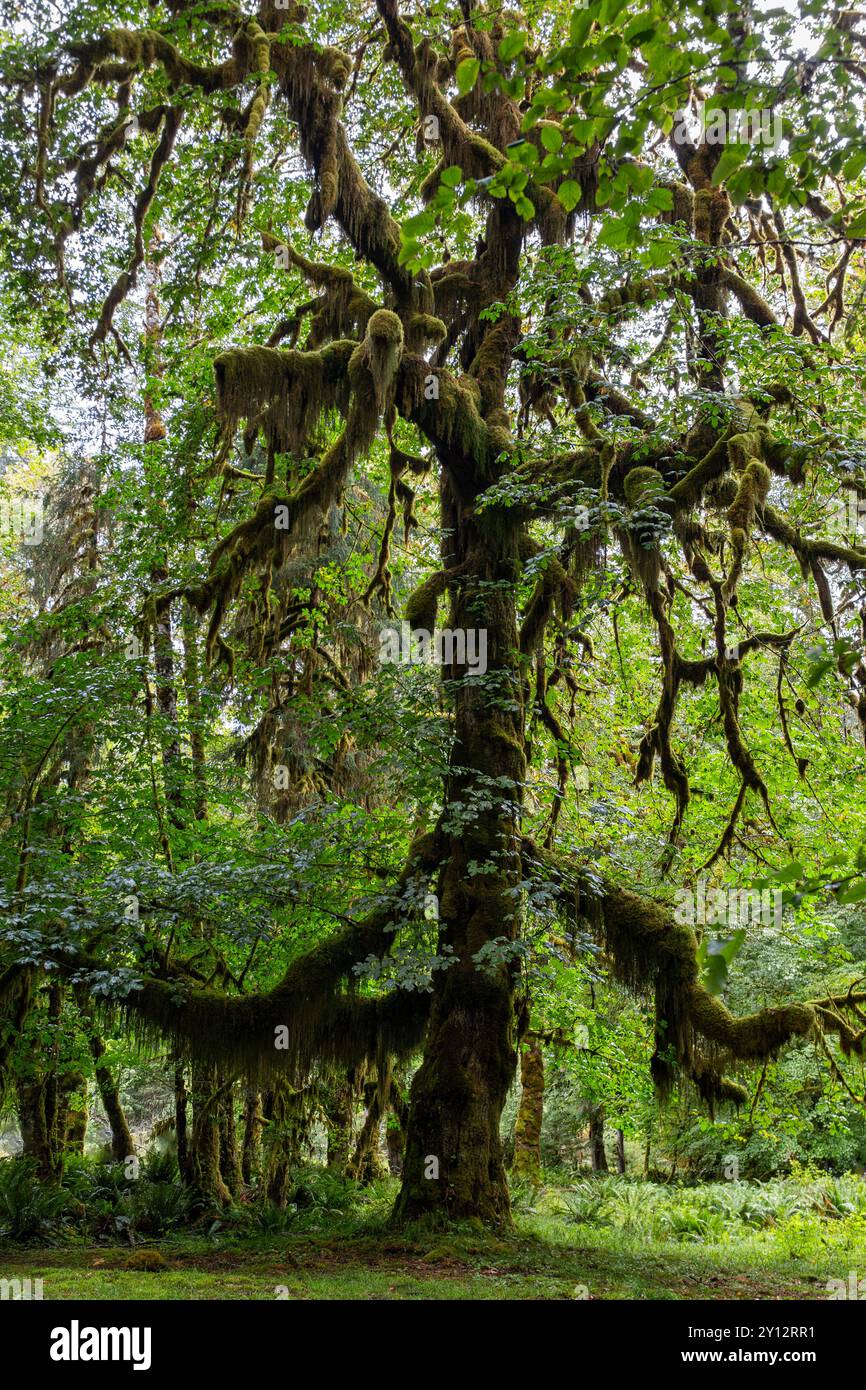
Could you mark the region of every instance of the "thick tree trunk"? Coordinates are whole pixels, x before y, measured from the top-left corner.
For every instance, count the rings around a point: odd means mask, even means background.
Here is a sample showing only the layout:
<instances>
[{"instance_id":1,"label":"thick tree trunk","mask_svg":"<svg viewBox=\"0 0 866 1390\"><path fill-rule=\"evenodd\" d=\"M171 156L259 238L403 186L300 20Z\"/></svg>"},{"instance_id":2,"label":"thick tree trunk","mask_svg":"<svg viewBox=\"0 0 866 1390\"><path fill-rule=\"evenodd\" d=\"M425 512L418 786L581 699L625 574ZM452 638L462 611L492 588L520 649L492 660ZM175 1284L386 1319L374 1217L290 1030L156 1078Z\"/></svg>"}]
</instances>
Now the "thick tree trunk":
<instances>
[{"instance_id":1,"label":"thick tree trunk","mask_svg":"<svg viewBox=\"0 0 866 1390\"><path fill-rule=\"evenodd\" d=\"M194 1063L192 1069L193 1124L189 1145L190 1167L192 1187L206 1199L219 1205L228 1205L231 1200L231 1193L223 1178L220 1165L220 1088L216 1069L210 1065Z\"/></svg>"},{"instance_id":2,"label":"thick tree trunk","mask_svg":"<svg viewBox=\"0 0 866 1390\"><path fill-rule=\"evenodd\" d=\"M37 1175L43 1182L54 1182L62 1176L65 1133L65 1107L62 1111L64 1123L61 1127L57 1103L58 1089L55 1078L50 1074L28 1081L17 1080L17 1112L24 1156L35 1159Z\"/></svg>"},{"instance_id":3,"label":"thick tree trunk","mask_svg":"<svg viewBox=\"0 0 866 1390\"><path fill-rule=\"evenodd\" d=\"M515 1128L515 1144L512 1170L515 1176L537 1182L541 1176L541 1137L544 1095L544 1064L541 1040L534 1034L529 1033L521 1045L521 1096Z\"/></svg>"},{"instance_id":4,"label":"thick tree trunk","mask_svg":"<svg viewBox=\"0 0 866 1390\"><path fill-rule=\"evenodd\" d=\"M593 1172L605 1174L609 1172L605 1148L604 1127L605 1123L603 1107L597 1106L592 1108L589 1119L589 1138L591 1167Z\"/></svg>"},{"instance_id":5,"label":"thick tree trunk","mask_svg":"<svg viewBox=\"0 0 866 1390\"><path fill-rule=\"evenodd\" d=\"M514 1021L514 956L509 948L519 932L520 806L525 776L523 701L513 583L517 573L518 532L504 517L457 506L448 486L443 489L444 562L447 567L466 565L472 575L455 586L449 629L486 638L487 673L467 679L466 668L455 663L442 672L455 692L455 737L442 826L450 841L450 853L439 879L440 942L454 953L455 963L436 974L423 1061L412 1084L403 1183L393 1216L398 1223L428 1215L436 1220L475 1218L492 1225L510 1223L510 1204L500 1139L500 1117L515 1070Z\"/></svg>"},{"instance_id":6,"label":"thick tree trunk","mask_svg":"<svg viewBox=\"0 0 866 1390\"><path fill-rule=\"evenodd\" d=\"M335 1079L329 1088L326 1103L327 1152L327 1168L343 1175L347 1170L352 1147L353 1123L359 1088L357 1071L351 1068L346 1074Z\"/></svg>"}]
</instances>

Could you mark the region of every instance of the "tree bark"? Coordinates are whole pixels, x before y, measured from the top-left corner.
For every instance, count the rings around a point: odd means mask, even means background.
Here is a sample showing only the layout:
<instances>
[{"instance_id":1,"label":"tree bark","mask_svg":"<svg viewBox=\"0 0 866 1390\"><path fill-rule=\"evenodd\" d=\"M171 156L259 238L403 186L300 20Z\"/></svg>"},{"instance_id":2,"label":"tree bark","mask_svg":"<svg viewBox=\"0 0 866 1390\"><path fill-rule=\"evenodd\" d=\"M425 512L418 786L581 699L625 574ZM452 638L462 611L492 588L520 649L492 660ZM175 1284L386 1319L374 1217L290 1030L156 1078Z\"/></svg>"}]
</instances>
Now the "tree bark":
<instances>
[{"instance_id":1,"label":"tree bark","mask_svg":"<svg viewBox=\"0 0 866 1390\"><path fill-rule=\"evenodd\" d=\"M366 1114L349 1167L349 1175L358 1182L365 1185L385 1176L386 1170L382 1157L380 1147L382 1120L387 1107L383 1102L383 1092L386 1097L390 1090L390 1068L383 1080L369 1080L365 1087Z\"/></svg>"},{"instance_id":2,"label":"tree bark","mask_svg":"<svg viewBox=\"0 0 866 1390\"><path fill-rule=\"evenodd\" d=\"M519 817L525 774L523 691L518 668L519 641L513 585L518 572L518 531L505 517L471 513L471 496L460 507L448 484L443 487L444 560L446 567L466 566L470 577L455 586L449 629L486 634L487 674L467 680L465 668L453 664L442 672L455 683L455 739L442 823L451 851L439 879L440 949L448 945L456 963L436 973L423 1062L412 1084L403 1183L393 1217L399 1223L425 1216L442 1221L474 1217L493 1225L510 1224L510 1205L500 1138L500 1117L514 1074L514 957L508 949L518 935Z\"/></svg>"},{"instance_id":3,"label":"tree bark","mask_svg":"<svg viewBox=\"0 0 866 1390\"><path fill-rule=\"evenodd\" d=\"M86 1032L89 1050L94 1063L95 1077L101 1100L111 1131L111 1153L113 1161L121 1161L135 1154L135 1146L112 1071L103 1060L106 1049L104 1041L95 1028L93 1011L85 991L79 988L76 992L76 1003Z\"/></svg>"},{"instance_id":4,"label":"tree bark","mask_svg":"<svg viewBox=\"0 0 866 1390\"><path fill-rule=\"evenodd\" d=\"M192 1071L193 1122L189 1145L191 1183L195 1190L208 1200L222 1206L231 1203L231 1193L223 1178L220 1165L220 1089L216 1068L209 1064L193 1064Z\"/></svg>"},{"instance_id":5,"label":"tree bark","mask_svg":"<svg viewBox=\"0 0 866 1390\"><path fill-rule=\"evenodd\" d=\"M222 1094L219 1104L220 1154L220 1168L223 1179L233 1197L237 1197L243 1189L244 1183L240 1152L238 1146L234 1099L235 1085L231 1084Z\"/></svg>"},{"instance_id":6,"label":"tree bark","mask_svg":"<svg viewBox=\"0 0 866 1390\"><path fill-rule=\"evenodd\" d=\"M87 1090L87 1079L82 1072L68 1074L64 1077L61 1092L63 1114L62 1119L65 1152L83 1156L88 1123ZM82 1097L80 1104L71 1104L71 1097L77 1094Z\"/></svg>"},{"instance_id":7,"label":"tree bark","mask_svg":"<svg viewBox=\"0 0 866 1390\"><path fill-rule=\"evenodd\" d=\"M327 1168L343 1175L347 1170L352 1146L353 1122L358 1093L358 1077L355 1069L351 1069L334 1081L329 1088L326 1105L327 1149Z\"/></svg>"},{"instance_id":8,"label":"tree bark","mask_svg":"<svg viewBox=\"0 0 866 1390\"><path fill-rule=\"evenodd\" d=\"M265 1122L261 1102L261 1093L253 1087L248 1087L245 1094L244 1115L244 1129L241 1166L243 1180L248 1185L252 1184L259 1172L261 1161L261 1133Z\"/></svg>"},{"instance_id":9,"label":"tree bark","mask_svg":"<svg viewBox=\"0 0 866 1390\"><path fill-rule=\"evenodd\" d=\"M541 1041L536 1034L529 1033L521 1045L521 1096L515 1128L513 1170L514 1176L534 1182L539 1181L541 1176L541 1136L543 1116L544 1088L544 1061Z\"/></svg>"},{"instance_id":10,"label":"tree bark","mask_svg":"<svg viewBox=\"0 0 866 1390\"><path fill-rule=\"evenodd\" d=\"M594 1173L601 1173L605 1174L609 1172L605 1148L604 1131L604 1110L602 1106L595 1106L590 1110L589 1125L589 1137L591 1166Z\"/></svg>"},{"instance_id":11,"label":"tree bark","mask_svg":"<svg viewBox=\"0 0 866 1390\"><path fill-rule=\"evenodd\" d=\"M624 1134L622 1129L617 1129L616 1134L616 1159L617 1171L620 1176L625 1175L626 1171L625 1140Z\"/></svg>"},{"instance_id":12,"label":"tree bark","mask_svg":"<svg viewBox=\"0 0 866 1390\"><path fill-rule=\"evenodd\" d=\"M188 1096L183 1065L177 1064L174 1071L175 1115L175 1129L177 1144L177 1155L179 1172L184 1183L192 1187L193 1179L189 1147L188 1124Z\"/></svg>"}]
</instances>

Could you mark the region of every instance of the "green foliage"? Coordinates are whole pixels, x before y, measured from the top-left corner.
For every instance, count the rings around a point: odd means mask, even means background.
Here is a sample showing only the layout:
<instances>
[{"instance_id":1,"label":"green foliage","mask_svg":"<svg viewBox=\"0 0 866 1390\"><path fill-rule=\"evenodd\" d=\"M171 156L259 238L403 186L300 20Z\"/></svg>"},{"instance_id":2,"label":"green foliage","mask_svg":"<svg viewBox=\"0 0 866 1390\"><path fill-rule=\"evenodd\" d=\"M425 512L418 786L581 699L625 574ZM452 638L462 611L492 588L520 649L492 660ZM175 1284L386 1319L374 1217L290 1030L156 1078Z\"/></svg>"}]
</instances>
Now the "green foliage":
<instances>
[{"instance_id":1,"label":"green foliage","mask_svg":"<svg viewBox=\"0 0 866 1390\"><path fill-rule=\"evenodd\" d=\"M68 1194L63 1190L40 1181L33 1161L21 1158L11 1159L0 1159L0 1237L22 1244L40 1244L59 1238L68 1206Z\"/></svg>"}]
</instances>

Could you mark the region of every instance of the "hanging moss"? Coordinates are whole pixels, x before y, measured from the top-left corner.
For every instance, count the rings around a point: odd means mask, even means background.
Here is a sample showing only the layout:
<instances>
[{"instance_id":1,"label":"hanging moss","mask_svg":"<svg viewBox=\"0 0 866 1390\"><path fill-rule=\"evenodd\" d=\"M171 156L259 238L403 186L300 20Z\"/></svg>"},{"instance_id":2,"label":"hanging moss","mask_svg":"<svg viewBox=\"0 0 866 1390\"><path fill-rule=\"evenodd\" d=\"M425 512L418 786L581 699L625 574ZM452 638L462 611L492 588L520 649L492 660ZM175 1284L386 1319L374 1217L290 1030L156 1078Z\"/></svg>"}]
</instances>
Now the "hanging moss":
<instances>
[{"instance_id":1,"label":"hanging moss","mask_svg":"<svg viewBox=\"0 0 866 1390\"><path fill-rule=\"evenodd\" d=\"M743 469L736 495L727 513L733 553L733 563L726 579L723 592L728 600L735 594L745 561L749 537L753 527L757 510L766 500L772 476L766 465L759 458L750 458ZM741 442L746 436L738 436L736 443L738 449L745 447ZM734 449L735 440L729 442L729 453Z\"/></svg>"},{"instance_id":2,"label":"hanging moss","mask_svg":"<svg viewBox=\"0 0 866 1390\"><path fill-rule=\"evenodd\" d=\"M348 365L358 345L350 340L341 340L314 352L257 347L230 350L214 360L218 405L227 435L233 434L240 419L262 426L269 444L278 451L303 455L324 412L332 408L346 414L349 392Z\"/></svg>"}]
</instances>

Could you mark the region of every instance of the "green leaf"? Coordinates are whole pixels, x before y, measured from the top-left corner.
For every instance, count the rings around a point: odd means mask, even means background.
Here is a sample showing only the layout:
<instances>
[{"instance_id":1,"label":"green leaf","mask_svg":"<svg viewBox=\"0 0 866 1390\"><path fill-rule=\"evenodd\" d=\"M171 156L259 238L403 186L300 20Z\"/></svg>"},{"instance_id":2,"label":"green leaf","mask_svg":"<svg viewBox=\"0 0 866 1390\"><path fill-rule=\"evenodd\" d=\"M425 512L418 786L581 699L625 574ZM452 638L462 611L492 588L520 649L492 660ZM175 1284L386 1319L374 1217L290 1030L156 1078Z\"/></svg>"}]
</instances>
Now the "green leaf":
<instances>
[{"instance_id":1,"label":"green leaf","mask_svg":"<svg viewBox=\"0 0 866 1390\"><path fill-rule=\"evenodd\" d=\"M498 53L501 60L508 63L522 52L526 44L526 36L523 32L518 30L506 35L501 41L498 47Z\"/></svg>"},{"instance_id":2,"label":"green leaf","mask_svg":"<svg viewBox=\"0 0 866 1390\"><path fill-rule=\"evenodd\" d=\"M647 201L649 207L654 211L672 211L674 204L673 195L670 189L664 188L657 188L650 191Z\"/></svg>"},{"instance_id":3,"label":"green leaf","mask_svg":"<svg viewBox=\"0 0 866 1390\"><path fill-rule=\"evenodd\" d=\"M480 60L473 58L466 58L458 65L455 73L459 96L464 96L475 86L480 70Z\"/></svg>"},{"instance_id":4,"label":"green leaf","mask_svg":"<svg viewBox=\"0 0 866 1390\"><path fill-rule=\"evenodd\" d=\"M450 188L456 188L462 180L463 172L461 166L450 166L441 172L440 179L441 183Z\"/></svg>"},{"instance_id":5,"label":"green leaf","mask_svg":"<svg viewBox=\"0 0 866 1390\"><path fill-rule=\"evenodd\" d=\"M432 230L436 221L435 213L427 208L409 217L403 224L403 232L414 239Z\"/></svg>"},{"instance_id":6,"label":"green leaf","mask_svg":"<svg viewBox=\"0 0 866 1390\"><path fill-rule=\"evenodd\" d=\"M713 172L712 181L714 185L718 186L722 183L744 163L748 154L748 147L741 144L731 144L726 146Z\"/></svg>"},{"instance_id":7,"label":"green leaf","mask_svg":"<svg viewBox=\"0 0 866 1390\"><path fill-rule=\"evenodd\" d=\"M556 153L561 147L563 143L563 136L561 131L557 128L553 126L544 126L541 131L541 142L544 148L551 153Z\"/></svg>"},{"instance_id":8,"label":"green leaf","mask_svg":"<svg viewBox=\"0 0 866 1390\"><path fill-rule=\"evenodd\" d=\"M576 180L566 179L560 186L557 191L557 196L567 212L572 211L578 204L582 196L582 190L580 185Z\"/></svg>"},{"instance_id":9,"label":"green leaf","mask_svg":"<svg viewBox=\"0 0 866 1390\"><path fill-rule=\"evenodd\" d=\"M781 882L794 882L803 877L805 871L803 865L796 861L792 861L778 869L774 870L768 877L770 881Z\"/></svg>"}]
</instances>

